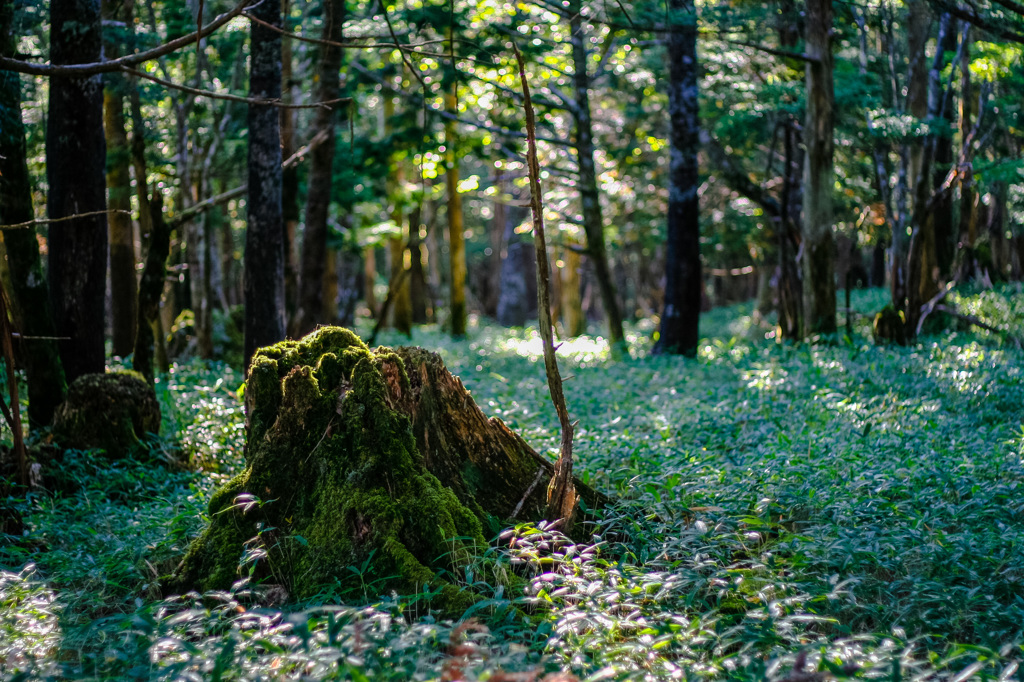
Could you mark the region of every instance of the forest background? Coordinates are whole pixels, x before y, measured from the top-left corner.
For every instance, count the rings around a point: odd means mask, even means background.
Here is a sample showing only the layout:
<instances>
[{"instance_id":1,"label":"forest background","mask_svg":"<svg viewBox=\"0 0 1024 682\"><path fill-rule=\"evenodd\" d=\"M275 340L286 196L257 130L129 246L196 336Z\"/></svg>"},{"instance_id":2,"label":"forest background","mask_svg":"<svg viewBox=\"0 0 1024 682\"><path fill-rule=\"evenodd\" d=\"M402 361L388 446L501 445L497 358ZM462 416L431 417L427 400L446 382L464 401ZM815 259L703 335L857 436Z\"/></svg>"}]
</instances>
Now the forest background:
<instances>
[{"instance_id":1,"label":"forest background","mask_svg":"<svg viewBox=\"0 0 1024 682\"><path fill-rule=\"evenodd\" d=\"M275 3L5 1L0 14L0 223L17 365L26 372L29 423L41 434L74 378L125 362L155 383L172 430L197 467L164 480L140 467L71 459L76 492L18 502L30 540L5 546L3 589L20 632L8 653L20 669L78 675L130 670L259 670L275 661L294 673L342 650L362 662L333 663L332 675L368 669L445 675L465 663L535 675L555 668L583 675L677 675L681 667L713 676L888 675L1014 675L1020 650L1019 513L1020 281L1024 264L1024 174L1020 121L1024 8L1015 2L619 2ZM240 467L240 373L256 348L328 323L353 326L368 338L443 348L452 369L494 380L470 384L481 404L542 444L554 439L535 372L537 303L521 94L511 43L523 52L536 107L557 332L580 387L569 384L570 408L583 417L583 477L631 503L607 519L607 529L634 535L573 567L571 547L551 564L528 549L516 557L537 569L523 603L552 615L532 635L502 607L510 599L489 587L490 632L416 622L407 600L342 613L342 631L315 609L295 611L297 637L236 618L227 636L214 625L248 597L232 593L217 607L196 603L188 618L151 594L145 561L170 561L196 531L210 487ZM159 652L165 636L199 644L180 657ZM135 541L113 531L111 518L145 527ZM75 523L83 501L104 540ZM813 445L824 433L834 461L821 467ZM97 631L126 638L115 651L90 640ZM653 357L675 353L699 357L689 366ZM557 546L544 527L516 531ZM375 653L366 655L362 622L374 633ZM909 348L871 348L868 338ZM906 603L892 610L889 588ZM478 638L470 655L456 644Z\"/></svg>"}]
</instances>

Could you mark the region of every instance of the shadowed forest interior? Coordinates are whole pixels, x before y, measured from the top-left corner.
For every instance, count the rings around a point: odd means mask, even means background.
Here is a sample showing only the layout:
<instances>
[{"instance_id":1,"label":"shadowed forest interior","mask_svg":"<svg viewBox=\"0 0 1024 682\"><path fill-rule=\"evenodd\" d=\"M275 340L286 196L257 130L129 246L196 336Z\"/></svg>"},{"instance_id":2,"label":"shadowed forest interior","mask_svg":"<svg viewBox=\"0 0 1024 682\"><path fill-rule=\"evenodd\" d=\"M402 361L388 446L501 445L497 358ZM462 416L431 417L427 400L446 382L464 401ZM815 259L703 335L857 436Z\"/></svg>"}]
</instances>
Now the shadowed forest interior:
<instances>
[{"instance_id":1,"label":"shadowed forest interior","mask_svg":"<svg viewBox=\"0 0 1024 682\"><path fill-rule=\"evenodd\" d=\"M0 628L0 679L383 679L520 681L726 679L820 682L835 679L1020 679L1024 630L1024 6L1014 0L414 0L0 0Z\"/></svg>"}]
</instances>

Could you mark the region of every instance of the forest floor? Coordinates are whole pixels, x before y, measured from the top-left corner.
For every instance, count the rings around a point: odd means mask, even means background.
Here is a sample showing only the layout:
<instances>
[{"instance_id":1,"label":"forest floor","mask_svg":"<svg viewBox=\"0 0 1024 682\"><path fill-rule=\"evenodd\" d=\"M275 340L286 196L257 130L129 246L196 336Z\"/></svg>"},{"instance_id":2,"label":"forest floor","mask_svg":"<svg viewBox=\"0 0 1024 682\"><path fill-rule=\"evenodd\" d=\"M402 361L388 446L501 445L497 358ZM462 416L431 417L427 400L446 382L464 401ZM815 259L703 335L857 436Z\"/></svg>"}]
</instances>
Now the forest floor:
<instances>
[{"instance_id":1,"label":"forest floor","mask_svg":"<svg viewBox=\"0 0 1024 682\"><path fill-rule=\"evenodd\" d=\"M578 420L577 471L584 480L616 497L591 546L560 543L545 528L518 527L516 549L495 549L483 560L524 572L530 581L523 594L508 594L480 580L471 566L460 579L482 597L470 626L434 620L415 595L376 595L364 567L352 566L361 588L325 591L321 598L283 611L255 606L244 585L231 592L160 600L154 585L200 528L210 492L240 467L244 431L239 372L222 365L182 364L157 388L164 406L166 443L176 442L202 466L193 471L131 460L111 463L89 453L70 453L63 464L64 492L33 493L22 505L25 536L0 538L0 679L240 679L455 679L530 680L560 669L586 679L768 679L808 682L826 679L1015 678L1024 646L1024 353L991 333L949 329L925 337L913 348L875 347L864 317L857 317L853 336L833 344L779 345L751 318L748 304L713 311L702 318L703 341L696 360L648 356L650 328L632 330L633 359L612 364L600 339L588 336L565 343L559 353L570 412ZM541 452L557 448L557 421L547 396L537 332L477 326L466 341L452 342L440 330L417 330L412 343L439 351L487 413L502 418ZM959 297L960 308L1024 336L1024 296L1015 286ZM864 313L882 308L885 291L855 292L853 308Z\"/></svg>"}]
</instances>

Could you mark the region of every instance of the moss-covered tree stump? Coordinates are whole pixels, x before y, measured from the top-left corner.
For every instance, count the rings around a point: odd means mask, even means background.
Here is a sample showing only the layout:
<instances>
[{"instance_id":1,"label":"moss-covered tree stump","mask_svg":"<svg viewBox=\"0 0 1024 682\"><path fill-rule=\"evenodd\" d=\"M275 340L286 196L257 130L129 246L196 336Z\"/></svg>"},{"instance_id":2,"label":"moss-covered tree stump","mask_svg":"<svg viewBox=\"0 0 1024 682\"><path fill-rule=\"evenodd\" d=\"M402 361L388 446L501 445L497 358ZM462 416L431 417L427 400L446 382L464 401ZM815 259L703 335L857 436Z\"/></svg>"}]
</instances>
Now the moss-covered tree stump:
<instances>
[{"instance_id":1,"label":"moss-covered tree stump","mask_svg":"<svg viewBox=\"0 0 1024 682\"><path fill-rule=\"evenodd\" d=\"M511 519L539 519L545 508L545 490L553 467L499 420L486 418L461 384L435 354L416 348L369 350L352 331L327 326L298 341L287 341L258 351L252 361L246 392L247 435L244 471L215 493L209 505L210 524L189 549L175 575L167 580L167 590L226 589L239 577L240 556L256 556L256 576L284 586L295 599L309 597L331 583L353 578L349 567L368 567L361 579L375 581L378 590L418 591L427 583L441 590L436 606L455 612L472 602L456 586L436 577L439 571L459 571L485 546L485 537ZM595 492L579 483L584 499L593 506L599 502Z\"/></svg>"},{"instance_id":2,"label":"moss-covered tree stump","mask_svg":"<svg viewBox=\"0 0 1024 682\"><path fill-rule=\"evenodd\" d=\"M86 374L75 380L68 389L66 400L57 408L54 416L53 431L55 441L64 449L102 449L112 458L122 457L141 448L148 434L159 434L161 420L160 407L154 390L138 372L120 371L103 374Z\"/></svg>"}]
</instances>

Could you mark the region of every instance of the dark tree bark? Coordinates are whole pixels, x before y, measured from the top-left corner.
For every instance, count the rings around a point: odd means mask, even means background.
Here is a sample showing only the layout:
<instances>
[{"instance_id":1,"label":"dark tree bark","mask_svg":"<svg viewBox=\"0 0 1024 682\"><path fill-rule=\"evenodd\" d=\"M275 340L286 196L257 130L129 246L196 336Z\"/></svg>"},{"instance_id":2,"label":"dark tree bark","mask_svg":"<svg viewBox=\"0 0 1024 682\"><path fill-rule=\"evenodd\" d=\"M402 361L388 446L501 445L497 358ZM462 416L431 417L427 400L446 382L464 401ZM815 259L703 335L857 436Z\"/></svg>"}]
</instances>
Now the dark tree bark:
<instances>
[{"instance_id":1,"label":"dark tree bark","mask_svg":"<svg viewBox=\"0 0 1024 682\"><path fill-rule=\"evenodd\" d=\"M836 332L836 293L834 267L833 218L832 196L834 179L833 154L834 143L833 136L833 62L831 50L832 7L831 0L806 0L806 52L813 60L806 64L806 106L805 139L806 153L803 184L803 264L804 336Z\"/></svg>"},{"instance_id":2,"label":"dark tree bark","mask_svg":"<svg viewBox=\"0 0 1024 682\"><path fill-rule=\"evenodd\" d=\"M327 254L328 218L331 198L332 170L334 161L337 114L333 109L321 108L315 111L314 130L326 133L327 138L311 152L310 171L302 252L298 322L297 327L300 336L314 329L317 323L323 321L323 283ZM324 44L320 48L314 101L334 100L340 97L339 71L341 67L342 48ZM342 43L345 14L345 0L327 0L324 4L322 39Z\"/></svg>"},{"instance_id":3,"label":"dark tree bark","mask_svg":"<svg viewBox=\"0 0 1024 682\"><path fill-rule=\"evenodd\" d=\"M110 246L109 265L111 304L112 355L124 357L133 351L136 328L136 289L134 232L130 213L132 193L130 179L131 157L125 123L124 100L127 90L126 78L120 74L109 74L104 92L104 126L107 148L107 173L108 207L112 212L108 217L108 233ZM115 58L126 53L127 29L133 22L133 0L103 0L101 7L103 20L119 27L117 31L108 31L104 45L105 58Z\"/></svg>"},{"instance_id":4,"label":"dark tree bark","mask_svg":"<svg viewBox=\"0 0 1024 682\"><path fill-rule=\"evenodd\" d=\"M669 0L670 24L668 40L669 80L669 112L671 123L671 140L665 297L659 337L653 352L696 356L702 284L699 244L698 154L699 136L696 33L697 35L696 10L692 0Z\"/></svg>"},{"instance_id":5,"label":"dark tree bark","mask_svg":"<svg viewBox=\"0 0 1024 682\"><path fill-rule=\"evenodd\" d=\"M68 383L86 373L101 373L105 371L104 310L108 239L106 216L101 214L52 223L49 230L49 282L57 336L69 338L60 342L60 353ZM105 186L105 167L106 152L103 123L103 83L99 75L85 78L52 77L49 84L46 161L49 192L47 205L49 218L57 219L106 209ZM96 63L102 57L100 0L52 0L51 5L51 64Z\"/></svg>"},{"instance_id":6,"label":"dark tree bark","mask_svg":"<svg viewBox=\"0 0 1024 682\"><path fill-rule=\"evenodd\" d=\"M582 4L580 0L569 0L567 11L570 17L570 39L574 69L575 103L574 115L575 139L579 176L583 223L587 239L587 255L592 261L609 330L609 340L613 355L620 355L624 350L626 345L622 324L622 316L615 285L612 278L604 235L604 225L597 180L589 97L590 79L587 67L588 57L585 32L581 15Z\"/></svg>"},{"instance_id":7,"label":"dark tree bark","mask_svg":"<svg viewBox=\"0 0 1024 682\"><path fill-rule=\"evenodd\" d=\"M285 335L284 268L285 259L284 228L282 210L282 163L278 109L271 106L250 105L248 111L248 224L246 233L244 282L245 312L244 349L246 367L257 349L281 341ZM253 22L251 28L250 97L276 99L281 96L281 35L273 30ZM262 2L250 9L257 18L279 28L282 24L281 5L276 2Z\"/></svg>"},{"instance_id":8,"label":"dark tree bark","mask_svg":"<svg viewBox=\"0 0 1024 682\"><path fill-rule=\"evenodd\" d=\"M12 71L0 72L0 224L22 223L33 219L31 183L26 160L26 147L20 100L20 76ZM3 240L7 256L13 302L21 312L22 332L25 336L52 337L56 335L47 283L43 275L38 242L33 228L4 231ZM25 340L21 355L28 383L29 421L33 428L47 425L64 396L66 387L57 342L45 339ZM16 42L12 30L13 4L4 2L0 7L0 56L14 57Z\"/></svg>"}]
</instances>

